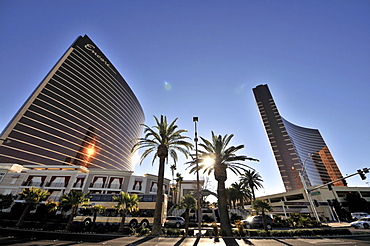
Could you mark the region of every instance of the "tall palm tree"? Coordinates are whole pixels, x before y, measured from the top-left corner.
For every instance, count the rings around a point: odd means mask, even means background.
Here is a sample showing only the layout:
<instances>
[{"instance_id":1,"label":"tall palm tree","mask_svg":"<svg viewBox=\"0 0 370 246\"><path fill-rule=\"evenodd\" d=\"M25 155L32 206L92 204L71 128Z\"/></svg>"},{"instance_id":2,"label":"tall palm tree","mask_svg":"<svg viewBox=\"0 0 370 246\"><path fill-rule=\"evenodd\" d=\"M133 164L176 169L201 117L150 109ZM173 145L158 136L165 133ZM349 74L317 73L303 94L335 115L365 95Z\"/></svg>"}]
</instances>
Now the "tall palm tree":
<instances>
[{"instance_id":1,"label":"tall palm tree","mask_svg":"<svg viewBox=\"0 0 370 246\"><path fill-rule=\"evenodd\" d=\"M61 200L62 206L68 206L72 207L72 211L70 215L69 220L66 225L65 230L69 231L72 224L73 219L75 216L77 212L78 207L89 202L89 195L77 190L72 190L67 194L65 194L61 196Z\"/></svg>"},{"instance_id":2,"label":"tall palm tree","mask_svg":"<svg viewBox=\"0 0 370 246\"><path fill-rule=\"evenodd\" d=\"M255 211L260 212L261 212L264 228L265 232L266 231L268 230L267 225L266 216L266 212L271 212L273 210L269 203L266 202L258 199L252 202L252 207Z\"/></svg>"},{"instance_id":3,"label":"tall palm tree","mask_svg":"<svg viewBox=\"0 0 370 246\"><path fill-rule=\"evenodd\" d=\"M21 216L16 225L16 227L20 227L23 223L32 206L38 203L47 199L47 197L51 194L47 191L39 188L31 187L30 188L26 188L22 190L19 194L23 200L24 199L26 202L26 206Z\"/></svg>"},{"instance_id":4,"label":"tall palm tree","mask_svg":"<svg viewBox=\"0 0 370 246\"><path fill-rule=\"evenodd\" d=\"M161 235L162 213L162 204L165 163L166 159L168 162L168 155L170 155L176 164L178 158L177 151L181 152L187 157L193 145L186 140L191 138L181 135L188 130L178 129L176 123L178 119L176 118L172 123L168 124L166 117L162 115L160 120L154 116L156 122L156 126L150 127L144 124L144 137L137 139L131 151L134 152L142 148L146 149L141 156L140 165L144 159L154 152L154 156L152 160L152 165L156 158L159 157L158 182L157 197L156 201L152 234L153 235Z\"/></svg>"},{"instance_id":5,"label":"tall palm tree","mask_svg":"<svg viewBox=\"0 0 370 246\"><path fill-rule=\"evenodd\" d=\"M113 198L117 203L118 204L114 207L120 212L122 217L118 232L123 232L124 230L124 226L127 213L127 212L131 212L139 210L138 209L139 198L137 194L133 194L131 195L122 191L121 191L120 195L116 196L113 196Z\"/></svg>"},{"instance_id":6,"label":"tall palm tree","mask_svg":"<svg viewBox=\"0 0 370 246\"><path fill-rule=\"evenodd\" d=\"M177 168L175 164L174 164L170 166L172 176L171 187L171 193L172 197L171 201L175 204L176 201L175 196L174 190L175 190L174 182L175 182L174 178L175 174L175 170L177 170Z\"/></svg>"},{"instance_id":7,"label":"tall palm tree","mask_svg":"<svg viewBox=\"0 0 370 246\"><path fill-rule=\"evenodd\" d=\"M247 188L247 186L250 190L252 194L252 198L253 202L256 198L255 197L255 190L258 190L258 188L263 188L262 182L263 182L262 178L258 172L254 170L246 170L245 172L240 178L241 184L242 182L245 188Z\"/></svg>"},{"instance_id":8,"label":"tall palm tree","mask_svg":"<svg viewBox=\"0 0 370 246\"><path fill-rule=\"evenodd\" d=\"M177 194L178 197L176 198L176 202L179 201L180 201L181 191L181 185L183 181L183 177L182 177L181 173L177 173L176 176L176 180L175 178L177 190L178 193Z\"/></svg>"},{"instance_id":9,"label":"tall palm tree","mask_svg":"<svg viewBox=\"0 0 370 246\"><path fill-rule=\"evenodd\" d=\"M172 175L172 184L174 181L174 174L175 170L177 170L176 164L174 164L170 166L171 171Z\"/></svg>"},{"instance_id":10,"label":"tall palm tree","mask_svg":"<svg viewBox=\"0 0 370 246\"><path fill-rule=\"evenodd\" d=\"M189 213L190 215L190 210L192 209L196 210L197 208L197 202L195 198L192 195L188 194L183 197L182 198L178 206L178 208L185 208L185 235L188 235L188 231L190 218Z\"/></svg>"},{"instance_id":11,"label":"tall palm tree","mask_svg":"<svg viewBox=\"0 0 370 246\"><path fill-rule=\"evenodd\" d=\"M249 166L239 162L244 160L257 161L259 160L242 155L236 155L236 151L243 149L245 145L233 146L228 146L234 135L230 135L226 134L225 136L217 135L216 136L212 130L212 140L209 141L200 136L203 143L198 144L204 149L199 150L199 169L204 169L204 173L208 173L209 176L213 171L215 178L218 182L217 192L218 196L218 202L220 218L221 228L223 235L230 236L232 235L228 212L226 195L225 182L227 179L227 169L238 175L241 175L241 171L245 171L250 168ZM205 158L211 158L215 161L213 165L203 164L202 163ZM191 168L190 172L196 172L196 162L189 162L192 168Z\"/></svg>"}]
</instances>

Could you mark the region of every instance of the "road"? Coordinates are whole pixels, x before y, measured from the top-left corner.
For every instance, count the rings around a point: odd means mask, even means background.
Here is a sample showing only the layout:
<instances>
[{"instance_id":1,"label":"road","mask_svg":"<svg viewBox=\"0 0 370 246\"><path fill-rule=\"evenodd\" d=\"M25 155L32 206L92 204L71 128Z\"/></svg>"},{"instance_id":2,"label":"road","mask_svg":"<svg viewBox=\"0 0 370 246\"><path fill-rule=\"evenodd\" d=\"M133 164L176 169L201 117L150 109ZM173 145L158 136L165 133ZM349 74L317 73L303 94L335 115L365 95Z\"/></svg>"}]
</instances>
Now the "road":
<instances>
[{"instance_id":1,"label":"road","mask_svg":"<svg viewBox=\"0 0 370 246\"><path fill-rule=\"evenodd\" d=\"M214 242L214 239L208 238L203 238L199 239L195 238L186 238L148 237L136 237L124 237L106 241L94 242L70 241L66 240L60 241L56 239L52 240L40 240L33 238L27 238L27 239L11 237L0 237L0 245L23 246L60 246L83 245L90 245L125 246L134 246L138 245L143 246L205 246L213 245L218 246L242 246L246 245L267 246L288 246L292 245L296 246L315 245L319 246L332 245L344 245L348 246L355 245L370 245L370 236L345 237L343 238L294 238L285 239L280 238L270 239L242 239L228 238L222 239L218 242Z\"/></svg>"}]
</instances>

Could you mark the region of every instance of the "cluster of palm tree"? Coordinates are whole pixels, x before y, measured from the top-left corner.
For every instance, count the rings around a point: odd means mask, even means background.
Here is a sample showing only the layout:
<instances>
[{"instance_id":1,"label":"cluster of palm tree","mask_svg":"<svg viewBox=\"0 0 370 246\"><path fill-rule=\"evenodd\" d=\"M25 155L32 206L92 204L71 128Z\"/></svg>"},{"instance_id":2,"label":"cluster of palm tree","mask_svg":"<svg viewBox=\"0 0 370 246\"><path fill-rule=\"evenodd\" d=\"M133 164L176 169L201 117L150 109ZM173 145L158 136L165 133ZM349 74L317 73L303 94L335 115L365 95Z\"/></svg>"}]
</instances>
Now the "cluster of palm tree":
<instances>
[{"instance_id":1,"label":"cluster of palm tree","mask_svg":"<svg viewBox=\"0 0 370 246\"><path fill-rule=\"evenodd\" d=\"M243 163L245 161L258 161L257 159L242 155L238 155L237 152L243 149L245 145L229 146L234 134L217 135L212 131L212 137L210 141L201 137L200 149L195 159L197 160L199 165L194 161L188 162L191 174L201 170L209 175L212 173L217 182L218 206L222 231L223 235L228 236L232 235L228 212L227 191L225 184L227 177L227 172L230 171L245 178L243 185L245 187L249 187L252 199L256 198L253 191L261 186L258 174L252 172L253 168ZM174 162L171 169L174 180L174 173L178 159L178 152L183 153L187 159L194 145L189 142L190 138L182 135L188 131L179 128L176 124L178 118L168 124L166 117L162 115L159 119L154 116L156 123L152 128L144 124L144 137L136 139L131 151L134 152L140 149L145 149L140 158L140 164L149 156L153 153L152 165L158 157L159 161L157 198L163 197L163 188L165 164L170 156ZM66 229L68 231L79 206L88 203L88 195L76 190L71 190L70 193L62 196L61 201L64 206L69 206L72 210ZM127 212L137 209L138 198L134 195L129 195L123 192L114 198L118 203L117 207L120 211L122 215L122 221L120 230L123 230L124 220ZM24 190L23 195L28 204L18 223L18 227L23 221L25 216L28 212L31 205L46 199L50 193L34 188ZM152 235L161 235L162 199L156 199ZM190 197L184 196L179 204L187 209L194 208L196 204L191 205L193 201ZM182 175L178 173L176 180L177 184L177 190L181 190ZM203 164L204 160L210 158L214 159L214 165L209 165ZM238 197L239 201L243 201L244 198ZM104 208L96 208L97 211Z\"/></svg>"},{"instance_id":2,"label":"cluster of palm tree","mask_svg":"<svg viewBox=\"0 0 370 246\"><path fill-rule=\"evenodd\" d=\"M66 232L70 230L73 220L80 206L87 208L90 208L93 213L93 218L91 230L94 231L97 214L103 212L106 208L101 205L94 205L89 203L89 199L90 195L77 190L71 190L68 194L61 195L61 203L50 200L45 201L46 211L43 223L45 227L47 220L47 215L61 207L66 211L71 210L68 221L65 228ZM33 206L47 199L50 193L40 188L30 187L22 190L19 194L21 199L25 200L26 204L25 208L16 225L17 227L21 227L30 211ZM115 207L121 214L122 218L118 232L123 232L124 229L125 219L128 212L132 212L138 210L139 197L135 194L131 195L123 191L112 198L118 203Z\"/></svg>"},{"instance_id":3,"label":"cluster of palm tree","mask_svg":"<svg viewBox=\"0 0 370 246\"><path fill-rule=\"evenodd\" d=\"M235 182L231 184L231 187L227 188L227 195L229 203L230 208L239 208L237 207L243 208L245 203L252 203L255 199L255 191L259 189L259 188L263 188L262 182L263 182L262 178L259 173L255 170L247 170L239 177L239 182Z\"/></svg>"},{"instance_id":4,"label":"cluster of palm tree","mask_svg":"<svg viewBox=\"0 0 370 246\"><path fill-rule=\"evenodd\" d=\"M199 165L196 165L196 161L189 162L190 166L190 174L201 170L209 175L213 173L215 178L218 182L217 190L218 196L218 204L222 233L227 236L231 236L232 234L228 213L227 194L225 183L227 179L227 171L229 170L238 175L241 175L252 168L242 162L247 160L252 161L257 161L259 160L243 155L237 155L236 152L244 148L244 145L233 146L229 146L230 142L234 135L217 135L212 131L212 137L211 142L201 136L202 143L199 144L201 148L199 151L199 155L195 158ZM183 153L186 157L190 156L189 152L194 146L188 141L190 138L183 135L187 131L179 129L176 124L177 118L169 125L166 117L162 115L159 119L154 116L156 123L152 128L144 124L144 137L137 139L132 149L132 152L142 148L146 150L142 153L140 163L152 153L154 153L152 164L157 157L159 158L158 187L163 187L164 171L164 166L169 154L176 164L178 157L176 151ZM159 235L161 232L161 226L160 221L161 215L162 203L157 198L152 235ZM201 163L207 158L211 158L215 161L213 165L206 165ZM163 189L157 189L157 197L162 197Z\"/></svg>"},{"instance_id":5,"label":"cluster of palm tree","mask_svg":"<svg viewBox=\"0 0 370 246\"><path fill-rule=\"evenodd\" d=\"M71 190L68 194L61 195L61 204L53 201L49 200L45 202L46 209L46 213L44 219L44 226L46 225L47 219L47 215L53 211L59 208L59 206L65 209L72 209L68 222L64 230L69 230L72 224L73 219L77 212L78 207L83 204L88 202L88 194L84 194L83 192L75 190ZM19 194L22 200L24 200L26 204L25 208L16 224L16 227L21 227L23 224L32 207L47 199L50 194L49 192L40 188L31 187L23 189Z\"/></svg>"}]
</instances>

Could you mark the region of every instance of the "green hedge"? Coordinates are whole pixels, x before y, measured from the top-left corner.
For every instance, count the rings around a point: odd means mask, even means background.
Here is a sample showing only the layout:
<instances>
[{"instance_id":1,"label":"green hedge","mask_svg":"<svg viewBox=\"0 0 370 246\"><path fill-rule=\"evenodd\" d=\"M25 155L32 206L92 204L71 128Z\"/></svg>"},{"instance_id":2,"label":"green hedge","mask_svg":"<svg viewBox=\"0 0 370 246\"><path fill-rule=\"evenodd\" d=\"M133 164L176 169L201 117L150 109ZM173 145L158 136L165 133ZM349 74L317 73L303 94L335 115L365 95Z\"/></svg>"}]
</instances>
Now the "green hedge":
<instances>
[{"instance_id":1,"label":"green hedge","mask_svg":"<svg viewBox=\"0 0 370 246\"><path fill-rule=\"evenodd\" d=\"M317 236L321 236L344 235L352 235L351 231L348 229L335 229L326 228L322 229L303 229L281 230L273 230L267 231L255 229L254 230L250 230L244 229L242 233L242 235L240 235L240 233L237 229L233 229L233 234L234 236L251 237L301 237Z\"/></svg>"}]
</instances>

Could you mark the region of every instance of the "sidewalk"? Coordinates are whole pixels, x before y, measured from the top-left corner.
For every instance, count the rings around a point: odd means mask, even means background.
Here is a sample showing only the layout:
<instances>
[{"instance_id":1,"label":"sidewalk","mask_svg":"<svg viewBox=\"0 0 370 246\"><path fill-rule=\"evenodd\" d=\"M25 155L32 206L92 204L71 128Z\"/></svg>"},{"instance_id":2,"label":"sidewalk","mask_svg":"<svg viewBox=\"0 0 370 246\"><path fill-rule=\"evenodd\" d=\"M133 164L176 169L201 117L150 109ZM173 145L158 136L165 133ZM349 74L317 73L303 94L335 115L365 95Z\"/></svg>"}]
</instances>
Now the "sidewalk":
<instances>
[{"instance_id":1,"label":"sidewalk","mask_svg":"<svg viewBox=\"0 0 370 246\"><path fill-rule=\"evenodd\" d=\"M327 224L331 227L334 228L348 228L350 227L350 223L348 222L328 222ZM326 223L322 223L325 224L326 224Z\"/></svg>"}]
</instances>

